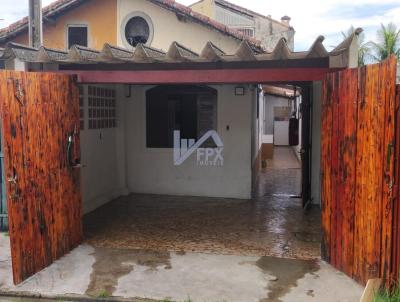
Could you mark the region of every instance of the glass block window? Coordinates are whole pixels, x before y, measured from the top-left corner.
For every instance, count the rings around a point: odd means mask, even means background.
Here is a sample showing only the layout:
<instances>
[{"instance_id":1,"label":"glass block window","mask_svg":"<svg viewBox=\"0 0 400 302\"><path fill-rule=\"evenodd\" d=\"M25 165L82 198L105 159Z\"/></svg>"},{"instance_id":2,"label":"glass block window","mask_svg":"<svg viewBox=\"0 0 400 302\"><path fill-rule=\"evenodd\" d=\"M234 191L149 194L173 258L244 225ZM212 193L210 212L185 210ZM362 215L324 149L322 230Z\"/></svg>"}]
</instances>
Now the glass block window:
<instances>
[{"instance_id":1,"label":"glass block window","mask_svg":"<svg viewBox=\"0 0 400 302\"><path fill-rule=\"evenodd\" d=\"M84 98L84 90L83 86L78 86L79 92L79 97L80 115L80 130L84 130L85 128L85 121Z\"/></svg>"},{"instance_id":2,"label":"glass block window","mask_svg":"<svg viewBox=\"0 0 400 302\"><path fill-rule=\"evenodd\" d=\"M116 128L116 93L114 89L107 88L94 86L88 86L88 113L89 129L97 129Z\"/></svg>"}]
</instances>

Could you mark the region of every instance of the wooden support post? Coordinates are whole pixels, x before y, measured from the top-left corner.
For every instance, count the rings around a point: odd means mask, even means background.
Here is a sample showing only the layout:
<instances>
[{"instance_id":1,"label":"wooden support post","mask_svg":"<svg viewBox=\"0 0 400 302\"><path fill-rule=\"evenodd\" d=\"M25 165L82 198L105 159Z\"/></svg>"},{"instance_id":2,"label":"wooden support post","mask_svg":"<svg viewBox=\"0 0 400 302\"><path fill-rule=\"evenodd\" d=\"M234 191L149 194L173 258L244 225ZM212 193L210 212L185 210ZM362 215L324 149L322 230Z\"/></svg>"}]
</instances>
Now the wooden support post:
<instances>
[{"instance_id":1,"label":"wooden support post","mask_svg":"<svg viewBox=\"0 0 400 302\"><path fill-rule=\"evenodd\" d=\"M42 44L43 39L42 24L42 0L29 0L29 45L36 48L40 47Z\"/></svg>"}]
</instances>

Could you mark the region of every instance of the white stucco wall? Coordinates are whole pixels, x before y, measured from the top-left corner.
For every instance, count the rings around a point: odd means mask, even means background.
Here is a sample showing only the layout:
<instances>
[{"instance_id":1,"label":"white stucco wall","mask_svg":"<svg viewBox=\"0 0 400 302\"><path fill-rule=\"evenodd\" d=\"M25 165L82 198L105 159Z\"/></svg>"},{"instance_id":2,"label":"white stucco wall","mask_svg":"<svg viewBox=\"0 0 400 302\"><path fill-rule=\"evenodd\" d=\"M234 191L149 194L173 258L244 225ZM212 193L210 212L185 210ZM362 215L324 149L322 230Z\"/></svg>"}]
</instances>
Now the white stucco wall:
<instances>
[{"instance_id":1,"label":"white stucco wall","mask_svg":"<svg viewBox=\"0 0 400 302\"><path fill-rule=\"evenodd\" d=\"M291 103L287 98L278 96L270 95L266 94L264 98L265 107L264 108L264 135L272 135L273 137L274 131L274 107L288 107L292 104Z\"/></svg>"},{"instance_id":2,"label":"white stucco wall","mask_svg":"<svg viewBox=\"0 0 400 302\"><path fill-rule=\"evenodd\" d=\"M301 157L302 141L302 121L301 114L302 113L298 114L299 122L299 143L298 145L293 147L293 148L298 159L301 161ZM300 111L301 102L302 102L301 96L298 96L296 100L298 111Z\"/></svg>"},{"instance_id":3,"label":"white stucco wall","mask_svg":"<svg viewBox=\"0 0 400 302\"><path fill-rule=\"evenodd\" d=\"M88 129L88 123L87 108L88 104L87 97L87 84L84 87L85 103L85 127L81 134L81 153L82 171L81 169L83 209L85 214L93 210L117 197L128 193L126 188L125 165L125 148L124 103L117 94L117 127L109 129Z\"/></svg>"},{"instance_id":4,"label":"white stucco wall","mask_svg":"<svg viewBox=\"0 0 400 302\"><path fill-rule=\"evenodd\" d=\"M177 195L223 197L247 199L251 197L251 130L252 102L253 94L247 85L245 96L234 96L234 86L225 85L223 86L213 86L218 92L218 132L224 144L224 167L201 167L197 166L195 153L181 166L173 166L173 149L150 149L146 147L146 108L145 93L151 86L132 86L132 97L125 101L125 111L127 185L130 192L143 193Z\"/></svg>"},{"instance_id":5,"label":"white stucco wall","mask_svg":"<svg viewBox=\"0 0 400 302\"><path fill-rule=\"evenodd\" d=\"M238 48L240 41L200 24L184 20L179 20L177 16L174 12L164 9L146 0L118 0L117 27L118 46L125 47L122 37L123 31L121 25L126 17L130 14L136 12L144 13L150 18L154 28L154 34L150 46L167 51L172 42L176 41L196 52L200 53L208 41L212 42L227 53L235 53Z\"/></svg>"}]
</instances>

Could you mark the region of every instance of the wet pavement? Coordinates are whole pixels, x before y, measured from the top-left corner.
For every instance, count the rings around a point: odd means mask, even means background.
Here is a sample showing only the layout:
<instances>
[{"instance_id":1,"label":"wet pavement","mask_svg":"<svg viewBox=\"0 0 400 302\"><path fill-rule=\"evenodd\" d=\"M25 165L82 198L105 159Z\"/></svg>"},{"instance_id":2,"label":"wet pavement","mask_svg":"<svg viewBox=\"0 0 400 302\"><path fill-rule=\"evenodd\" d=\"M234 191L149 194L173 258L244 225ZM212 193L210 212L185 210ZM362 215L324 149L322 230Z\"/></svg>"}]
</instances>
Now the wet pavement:
<instances>
[{"instance_id":1,"label":"wet pavement","mask_svg":"<svg viewBox=\"0 0 400 302\"><path fill-rule=\"evenodd\" d=\"M256 198L252 200L144 195L133 195L116 200L85 217L86 242L44 270L17 286L12 285L11 260L8 237L0 234L0 293L11 293L57 297L57 301L69 301L70 297L90 297L95 299L113 297L135 301L175 301L212 302L216 301L239 302L301 302L306 301L343 302L357 302L361 296L363 288L355 282L319 259L320 249L320 212L317 206L304 214L300 199L294 199L289 196L299 194L301 174L298 161L287 147L275 150L275 161L268 161L268 167L261 175Z\"/></svg>"},{"instance_id":2,"label":"wet pavement","mask_svg":"<svg viewBox=\"0 0 400 302\"><path fill-rule=\"evenodd\" d=\"M301 172L299 163L291 148L276 148L274 161L268 161L268 167L260 176L257 197L251 200L242 200L214 198L146 195L135 194L117 199L86 216L84 220L86 242L96 247L126 249L138 249L158 251L178 251L211 253L237 255L268 256L307 259L319 258L321 237L320 228L320 211L318 207L311 208L307 213L303 211L300 199L294 199L289 196L300 194Z\"/></svg>"},{"instance_id":3,"label":"wet pavement","mask_svg":"<svg viewBox=\"0 0 400 302\"><path fill-rule=\"evenodd\" d=\"M12 286L11 265L0 264L0 294L14 294L39 296L46 298L53 298L57 301L71 301L77 298L84 302L86 297L106 301L110 298L128 301L170 301L215 302L219 301L234 302L301 302L306 301L343 302L358 302L363 288L351 279L320 260L305 260L263 257L193 253L160 252L137 250L124 250L101 248L96 248L87 244L83 244L39 273L17 286ZM9 239L0 234L0 259L10 259L9 248Z\"/></svg>"}]
</instances>

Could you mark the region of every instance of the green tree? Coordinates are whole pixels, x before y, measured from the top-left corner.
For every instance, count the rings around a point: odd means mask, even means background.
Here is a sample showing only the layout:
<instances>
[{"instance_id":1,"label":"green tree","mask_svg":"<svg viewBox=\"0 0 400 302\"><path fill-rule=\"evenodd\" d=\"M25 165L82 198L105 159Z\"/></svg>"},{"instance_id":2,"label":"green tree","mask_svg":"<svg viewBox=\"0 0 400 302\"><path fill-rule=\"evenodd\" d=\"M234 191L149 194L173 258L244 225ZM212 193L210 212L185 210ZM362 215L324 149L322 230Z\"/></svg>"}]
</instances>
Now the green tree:
<instances>
[{"instance_id":1,"label":"green tree","mask_svg":"<svg viewBox=\"0 0 400 302\"><path fill-rule=\"evenodd\" d=\"M381 23L381 28L377 32L377 42L370 42L373 52L373 58L379 62L384 60L393 54L400 60L400 31L394 23L390 23L386 26Z\"/></svg>"},{"instance_id":2,"label":"green tree","mask_svg":"<svg viewBox=\"0 0 400 302\"><path fill-rule=\"evenodd\" d=\"M370 55L371 50L370 48L370 44L367 42L365 42L365 35L363 31L358 37L359 48L358 53L358 65L360 66L364 66L368 62ZM342 32L342 35L345 40L347 38L354 34L355 30L354 26L350 26L350 28L346 31L348 32Z\"/></svg>"}]
</instances>

